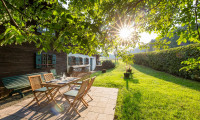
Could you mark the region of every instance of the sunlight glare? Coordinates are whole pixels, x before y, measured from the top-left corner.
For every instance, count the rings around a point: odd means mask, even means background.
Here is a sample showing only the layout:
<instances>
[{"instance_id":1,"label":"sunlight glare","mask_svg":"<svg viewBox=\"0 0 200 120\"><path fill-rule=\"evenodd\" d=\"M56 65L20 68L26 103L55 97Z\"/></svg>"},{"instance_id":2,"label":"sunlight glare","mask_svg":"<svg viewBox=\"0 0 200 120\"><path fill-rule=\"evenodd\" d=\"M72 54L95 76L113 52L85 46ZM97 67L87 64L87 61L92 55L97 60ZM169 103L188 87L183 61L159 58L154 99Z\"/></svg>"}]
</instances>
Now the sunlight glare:
<instances>
[{"instance_id":1,"label":"sunlight glare","mask_svg":"<svg viewBox=\"0 0 200 120\"><path fill-rule=\"evenodd\" d=\"M129 27L124 27L119 30L119 34L120 38L125 39L130 39L128 38L132 37L132 35L133 29Z\"/></svg>"}]
</instances>

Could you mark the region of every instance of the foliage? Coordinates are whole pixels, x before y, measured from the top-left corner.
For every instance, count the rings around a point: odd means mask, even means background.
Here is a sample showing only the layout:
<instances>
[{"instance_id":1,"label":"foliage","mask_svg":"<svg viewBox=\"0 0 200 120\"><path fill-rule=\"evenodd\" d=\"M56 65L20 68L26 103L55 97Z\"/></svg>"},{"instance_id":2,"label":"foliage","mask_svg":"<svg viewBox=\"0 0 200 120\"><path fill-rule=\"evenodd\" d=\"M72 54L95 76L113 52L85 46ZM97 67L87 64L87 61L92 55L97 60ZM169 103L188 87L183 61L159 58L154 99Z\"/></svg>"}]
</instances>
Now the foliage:
<instances>
[{"instance_id":1,"label":"foliage","mask_svg":"<svg viewBox=\"0 0 200 120\"><path fill-rule=\"evenodd\" d=\"M182 31L186 31L187 26L182 27L181 25L180 27L179 27L175 30L173 32L173 36L169 37L164 37L161 39L159 40L163 41L161 40L166 40L166 41L171 43L167 44L169 48L171 48L178 47L188 45L194 43L192 42L191 42L187 39L184 41L179 42L178 40L180 37L178 34L178 32ZM154 45L156 41L156 39L152 39L148 44L149 48L148 51L153 51L159 49L159 48ZM194 29L196 29L195 27Z\"/></svg>"},{"instance_id":2,"label":"foliage","mask_svg":"<svg viewBox=\"0 0 200 120\"><path fill-rule=\"evenodd\" d=\"M144 31L151 32L155 32L159 34L159 36L154 44L158 49L162 48L166 49L169 42L165 40L158 41L164 37L168 37L171 38L174 34L174 30L183 25L185 28L175 33L179 36L178 43L184 42L188 40L196 43L200 42L199 24L200 9L196 9L199 7L199 1L189 0L153 0L149 1L143 0L80 0L71 0L68 8L63 8L63 3L67 4L65 0L38 0L33 2L33 0L24 1L8 0L0 0L0 45L2 46L10 44L21 44L25 42L34 43L36 47L43 51L54 50L60 52L62 51L68 53L81 53L90 55L96 53L100 50L107 53L120 44L127 46L135 47L139 40L138 33ZM116 32L112 30L117 30L124 26L125 22L127 24L133 25L134 30L133 39L130 41L122 41L116 36ZM139 45L143 45L140 42Z\"/></svg>"},{"instance_id":3,"label":"foliage","mask_svg":"<svg viewBox=\"0 0 200 120\"><path fill-rule=\"evenodd\" d=\"M63 7L62 3L67 3L63 0L60 3L56 0L38 0L34 2L30 0L26 1L4 0L0 0L0 29L1 27L0 36L0 45L2 46L10 44L21 44L25 42L34 43L36 47L43 51L54 50L58 52L64 51L62 52L70 53L70 52L74 53L93 54L98 52L96 51L105 45L105 39L99 39L100 35L102 38L103 36L99 30L99 24L95 21L91 22L90 20L86 20L88 17L80 12L75 12L72 7L68 9ZM10 12L6 12L8 8ZM3 1L5 4L4 6Z\"/></svg>"},{"instance_id":4,"label":"foliage","mask_svg":"<svg viewBox=\"0 0 200 120\"><path fill-rule=\"evenodd\" d=\"M108 70L107 73L102 74L101 72L97 72L91 75L93 76L97 76L94 82L94 86L114 88L118 88L119 90L117 100L117 104L115 110L115 119L119 120L123 119L124 120L132 120L137 119L135 120L146 119L167 119L165 120L172 119L199 119L200 107L199 101L200 99L199 95L200 93L200 83L173 76L169 74L162 72L156 71L152 69L138 65L134 64L132 68L135 72L133 76L134 79L129 79L129 90L126 90L126 80L122 78L125 70L125 63L119 62L114 69Z\"/></svg>"},{"instance_id":5,"label":"foliage","mask_svg":"<svg viewBox=\"0 0 200 120\"><path fill-rule=\"evenodd\" d=\"M102 62L102 69L110 69L115 68L115 64L110 60L106 60Z\"/></svg>"},{"instance_id":6,"label":"foliage","mask_svg":"<svg viewBox=\"0 0 200 120\"><path fill-rule=\"evenodd\" d=\"M196 58L197 59L193 58L190 58L187 60L181 62L181 64L185 64L186 66L183 67L179 70L191 71L195 71L195 73L199 73L200 67L200 57ZM198 78L199 80L199 75L197 74L192 74L191 77L193 79L197 79Z\"/></svg>"},{"instance_id":7,"label":"foliage","mask_svg":"<svg viewBox=\"0 0 200 120\"><path fill-rule=\"evenodd\" d=\"M107 50L115 43L112 32L113 28L125 23L134 22L134 27L135 31L146 31L150 32L154 31L162 36L171 36L174 30L178 27L177 24L183 26L187 25L185 30L178 32L180 36L179 41L183 41L187 38L188 40L198 42L199 40L198 35L199 37L198 31L193 29L195 25L198 29L199 12L198 3L193 3L193 0L189 0L185 1L181 0L171 0L167 1L155 0L151 1L137 0L120 0L116 1L110 0L102 1L104 0L85 0L83 1L71 0L68 9L64 8L62 4L67 4L65 0L60 0L60 2L56 0L40 0L36 1L28 0L30 1L1 0L0 5L0 22L1 28L5 29L1 35L1 45L13 44L20 44L24 42L34 42L37 48L40 48L45 51L52 49L59 51L70 52L96 52L97 49ZM138 41L138 33L135 33L132 43L135 45ZM36 33L38 29L43 29L45 28L49 29L41 34ZM4 1L5 5L1 2ZM89 45L93 44L93 46Z\"/></svg>"},{"instance_id":8,"label":"foliage","mask_svg":"<svg viewBox=\"0 0 200 120\"><path fill-rule=\"evenodd\" d=\"M179 47L166 50L162 50L158 52L154 51L156 52L141 53L135 54L135 58L134 59L136 64L138 64L150 67L157 70L164 71L171 74L187 78L197 79L198 76L200 76L199 70L199 64L198 60L196 62L194 59L198 59L200 57L200 52L198 48L199 46L199 44L194 44L186 46L180 47ZM180 62L185 63L189 66L185 66ZM189 59L190 63L185 61ZM188 71L186 71L182 69L186 69ZM196 78L194 77L195 75L196 77ZM184 61L186 62L181 62ZM192 57L193 59L191 59ZM195 65L197 66L194 66Z\"/></svg>"},{"instance_id":9,"label":"foliage","mask_svg":"<svg viewBox=\"0 0 200 120\"><path fill-rule=\"evenodd\" d=\"M130 53L130 52L125 51L121 51L119 52L118 50L119 54L118 52L118 57L121 57L123 62L127 63L125 64L129 66L128 67L127 69L130 69L131 68L131 64L135 63L134 62L133 58L134 56L135 55Z\"/></svg>"}]
</instances>

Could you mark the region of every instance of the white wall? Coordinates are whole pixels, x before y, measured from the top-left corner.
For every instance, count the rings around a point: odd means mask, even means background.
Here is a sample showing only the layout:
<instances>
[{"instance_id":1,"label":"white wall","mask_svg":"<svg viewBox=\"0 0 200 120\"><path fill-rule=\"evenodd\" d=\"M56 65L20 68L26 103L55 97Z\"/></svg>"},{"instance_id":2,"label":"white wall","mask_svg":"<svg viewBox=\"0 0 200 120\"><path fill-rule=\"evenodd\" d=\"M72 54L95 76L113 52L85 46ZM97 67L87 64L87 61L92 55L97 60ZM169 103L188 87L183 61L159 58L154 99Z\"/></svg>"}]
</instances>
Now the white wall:
<instances>
[{"instance_id":1,"label":"white wall","mask_svg":"<svg viewBox=\"0 0 200 120\"><path fill-rule=\"evenodd\" d=\"M93 64L92 69L92 70L89 71L93 71L96 67L96 57L89 57L94 59L92 59L92 66Z\"/></svg>"},{"instance_id":2,"label":"white wall","mask_svg":"<svg viewBox=\"0 0 200 120\"><path fill-rule=\"evenodd\" d=\"M84 58L88 58L89 60L89 66L91 63L90 62L90 58L94 58L92 60L92 70L89 71L93 71L96 67L96 57L86 55L80 54L73 54L71 53L67 55L67 61L68 61L68 57L72 56L77 57L82 57L83 59L81 60L84 60ZM70 65L67 64L67 73L69 71ZM89 68L90 70L90 65ZM67 63L68 63L69 62L67 62Z\"/></svg>"}]
</instances>

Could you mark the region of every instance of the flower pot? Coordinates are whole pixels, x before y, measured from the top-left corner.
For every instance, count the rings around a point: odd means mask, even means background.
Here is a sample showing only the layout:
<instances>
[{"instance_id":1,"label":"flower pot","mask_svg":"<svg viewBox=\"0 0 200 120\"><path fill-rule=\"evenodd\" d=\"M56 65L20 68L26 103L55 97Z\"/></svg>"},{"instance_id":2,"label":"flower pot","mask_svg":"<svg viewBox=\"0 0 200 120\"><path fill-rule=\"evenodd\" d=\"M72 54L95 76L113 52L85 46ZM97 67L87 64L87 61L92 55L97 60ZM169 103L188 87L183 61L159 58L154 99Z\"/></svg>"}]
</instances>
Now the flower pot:
<instances>
[{"instance_id":1,"label":"flower pot","mask_svg":"<svg viewBox=\"0 0 200 120\"><path fill-rule=\"evenodd\" d=\"M129 78L130 74L131 73L124 73L124 78Z\"/></svg>"},{"instance_id":2,"label":"flower pot","mask_svg":"<svg viewBox=\"0 0 200 120\"><path fill-rule=\"evenodd\" d=\"M125 71L131 73L132 71L132 69L129 69Z\"/></svg>"},{"instance_id":3,"label":"flower pot","mask_svg":"<svg viewBox=\"0 0 200 120\"><path fill-rule=\"evenodd\" d=\"M106 69L102 69L102 73L106 73Z\"/></svg>"}]
</instances>

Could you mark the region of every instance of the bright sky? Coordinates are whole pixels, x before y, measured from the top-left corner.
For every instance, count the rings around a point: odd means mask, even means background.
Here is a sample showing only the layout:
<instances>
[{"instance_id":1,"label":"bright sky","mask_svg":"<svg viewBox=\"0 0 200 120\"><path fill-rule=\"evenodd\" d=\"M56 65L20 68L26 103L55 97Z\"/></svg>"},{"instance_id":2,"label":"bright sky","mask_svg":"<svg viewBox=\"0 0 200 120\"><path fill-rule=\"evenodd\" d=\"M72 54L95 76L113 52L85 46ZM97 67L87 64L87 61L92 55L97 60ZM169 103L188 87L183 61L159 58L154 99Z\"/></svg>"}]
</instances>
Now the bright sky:
<instances>
[{"instance_id":1,"label":"bright sky","mask_svg":"<svg viewBox=\"0 0 200 120\"><path fill-rule=\"evenodd\" d=\"M149 42L153 39L155 39L157 36L157 34L153 33L150 34L146 32L144 32L140 34L141 38L140 37L140 42L148 43Z\"/></svg>"}]
</instances>

